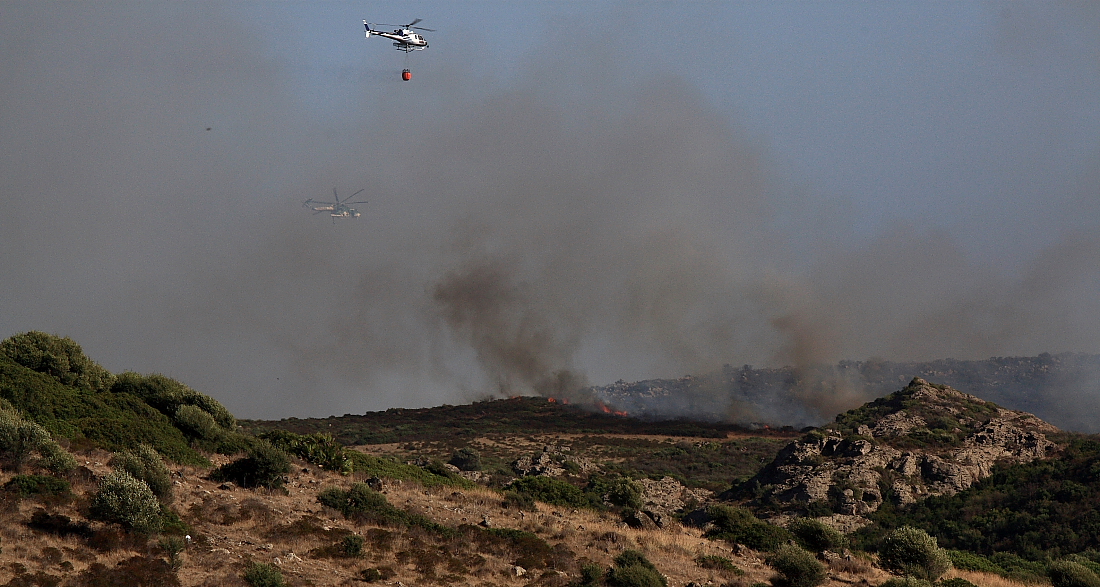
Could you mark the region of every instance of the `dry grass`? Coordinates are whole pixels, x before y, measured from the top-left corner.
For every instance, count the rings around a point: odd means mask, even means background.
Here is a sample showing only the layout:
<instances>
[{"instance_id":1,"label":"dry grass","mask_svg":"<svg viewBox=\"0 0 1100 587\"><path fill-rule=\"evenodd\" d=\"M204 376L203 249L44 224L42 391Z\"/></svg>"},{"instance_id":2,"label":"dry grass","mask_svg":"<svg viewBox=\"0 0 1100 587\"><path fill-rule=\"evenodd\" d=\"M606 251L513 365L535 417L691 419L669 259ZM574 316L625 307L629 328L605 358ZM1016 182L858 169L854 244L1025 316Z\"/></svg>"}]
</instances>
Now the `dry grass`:
<instances>
[{"instance_id":1,"label":"dry grass","mask_svg":"<svg viewBox=\"0 0 1100 587\"><path fill-rule=\"evenodd\" d=\"M551 559L568 573L560 576L555 570L533 570L527 577L516 577L512 570L519 553L504 547L482 553L466 539L445 539L424 530L380 527L351 521L315 501L319 491L330 486L348 487L352 482L365 480L360 474L343 477L299 462L290 474L286 491L223 489L204 478L208 470L175 466L174 506L191 528L191 543L183 553L178 577L182 586L243 585L240 575L249 560L277 565L291 585L365 585L358 577L366 569L386 569L394 575L379 584L446 584L512 586L525 585L545 574L539 585L565 585L574 578L580 559L609 567L615 556L627 548L641 550L677 587L689 583L748 586L772 577L762 554L748 551L737 554L728 544L704 539L700 530L674 524L658 530L631 529L609 514L538 504L536 512L505 508L501 494L487 489L426 488L410 482L385 482L384 493L392 505L422 514L450 528L483 525L532 532L552 550ZM121 565L153 564L166 556L154 540L117 543L115 549L97 550L82 536L57 536L28 528L26 523L37 507L47 507L51 513L85 520L87 498L95 489L94 477L87 475L85 480L74 482L74 498L45 505L34 500L0 500L0 585L14 580L18 569L27 574L48 573L67 583L96 564L112 569ZM888 576L866 565L836 563L831 587L860 582L877 586ZM359 558L344 558L335 546L350 532L364 536L364 555ZM728 558L745 574L702 568L695 562L701 554ZM952 571L982 587L1026 587L996 576ZM106 474L108 454L84 454L90 474ZM94 522L90 526L100 536L110 536L107 526ZM214 454L215 464L229 460ZM11 475L0 474L0 484Z\"/></svg>"},{"instance_id":2,"label":"dry grass","mask_svg":"<svg viewBox=\"0 0 1100 587\"><path fill-rule=\"evenodd\" d=\"M968 571L956 569L951 569L943 576L946 578L961 577L981 587L1035 587L1035 584L1020 582L1005 578L999 575L972 571Z\"/></svg>"}]
</instances>

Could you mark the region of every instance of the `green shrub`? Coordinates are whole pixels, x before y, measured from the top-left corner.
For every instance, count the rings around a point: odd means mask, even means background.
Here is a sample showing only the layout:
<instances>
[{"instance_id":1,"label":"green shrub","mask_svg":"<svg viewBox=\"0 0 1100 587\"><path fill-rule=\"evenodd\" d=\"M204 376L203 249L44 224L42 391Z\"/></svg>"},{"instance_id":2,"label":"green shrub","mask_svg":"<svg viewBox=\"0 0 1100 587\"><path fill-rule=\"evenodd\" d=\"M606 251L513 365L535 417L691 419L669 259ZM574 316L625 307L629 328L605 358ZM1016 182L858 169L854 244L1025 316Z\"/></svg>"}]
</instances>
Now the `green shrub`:
<instances>
[{"instance_id":1,"label":"green shrub","mask_svg":"<svg viewBox=\"0 0 1100 587\"><path fill-rule=\"evenodd\" d=\"M169 563L173 569L178 571L183 566L182 553L186 546L185 539L179 536L165 536L158 542L158 546L163 550L168 558Z\"/></svg>"},{"instance_id":2,"label":"green shrub","mask_svg":"<svg viewBox=\"0 0 1100 587\"><path fill-rule=\"evenodd\" d=\"M549 504L567 507L590 507L592 503L582 490L568 482L550 477L538 476L517 478L506 488L520 494L527 495L536 500Z\"/></svg>"},{"instance_id":3,"label":"green shrub","mask_svg":"<svg viewBox=\"0 0 1100 587\"><path fill-rule=\"evenodd\" d=\"M365 582L375 582L389 579L395 576L395 571L390 567L373 567L362 570L359 575L359 579Z\"/></svg>"},{"instance_id":4,"label":"green shrub","mask_svg":"<svg viewBox=\"0 0 1100 587\"><path fill-rule=\"evenodd\" d=\"M1100 587L1100 577L1083 565L1076 562L1065 560L1051 562L1048 568L1048 574L1054 587Z\"/></svg>"},{"instance_id":5,"label":"green shrub","mask_svg":"<svg viewBox=\"0 0 1100 587\"><path fill-rule=\"evenodd\" d=\"M527 494L523 494L512 491L504 491L504 499L501 506L505 508L517 509L523 511L537 511L537 506L534 498Z\"/></svg>"},{"instance_id":6,"label":"green shrub","mask_svg":"<svg viewBox=\"0 0 1100 587\"><path fill-rule=\"evenodd\" d=\"M323 469L340 473L346 475L353 471L354 466L346 448L335 440L331 435L321 433L306 435L302 435L283 430L272 430L261 434L257 437L268 441L285 452L294 455Z\"/></svg>"},{"instance_id":7,"label":"green shrub","mask_svg":"<svg viewBox=\"0 0 1100 587\"><path fill-rule=\"evenodd\" d=\"M1011 552L995 552L987 558L992 563L1003 569L1002 576L1019 582L1030 583L1044 582L1047 577L1047 563L1029 560Z\"/></svg>"},{"instance_id":8,"label":"green shrub","mask_svg":"<svg viewBox=\"0 0 1100 587\"><path fill-rule=\"evenodd\" d=\"M796 518L787 525L787 529L792 533L799 544L811 552L820 553L827 551L839 551L847 546L847 541L843 534L818 520L810 518Z\"/></svg>"},{"instance_id":9,"label":"green shrub","mask_svg":"<svg viewBox=\"0 0 1100 587\"><path fill-rule=\"evenodd\" d=\"M25 419L17 409L0 409L0 457L11 466L18 469L29 462L32 454L37 453L39 457L38 464L54 473L62 473L76 468L76 461L73 456L58 445L45 428L34 422Z\"/></svg>"},{"instance_id":10,"label":"green shrub","mask_svg":"<svg viewBox=\"0 0 1100 587\"><path fill-rule=\"evenodd\" d=\"M55 378L63 384L97 392L106 391L114 382L115 376L85 355L79 344L67 337L62 337L37 331L23 332L0 342L0 353L9 357L17 363L34 371L46 374Z\"/></svg>"},{"instance_id":11,"label":"green shrub","mask_svg":"<svg viewBox=\"0 0 1100 587\"><path fill-rule=\"evenodd\" d=\"M705 569L715 570L729 572L739 576L744 575L744 571L735 565L732 560L725 557L714 555L700 555L694 560L698 565Z\"/></svg>"},{"instance_id":12,"label":"green shrub","mask_svg":"<svg viewBox=\"0 0 1100 587\"><path fill-rule=\"evenodd\" d=\"M951 561L946 551L938 546L936 539L922 530L904 525L889 534L883 540L879 550L880 565L890 572L901 575L907 575L933 582L951 567Z\"/></svg>"},{"instance_id":13,"label":"green shrub","mask_svg":"<svg viewBox=\"0 0 1100 587\"><path fill-rule=\"evenodd\" d=\"M341 512L345 517L359 522L402 527L418 527L431 531L449 533L450 529L440 525L423 516L405 511L395 507L388 502L384 495L372 489L364 483L354 483L347 491L333 486L318 493L318 503Z\"/></svg>"},{"instance_id":14,"label":"green shrub","mask_svg":"<svg viewBox=\"0 0 1100 587\"><path fill-rule=\"evenodd\" d=\"M126 372L119 375L110 390L116 393L128 393L140 398L169 418L173 418L181 406L188 405L197 407L210 415L219 426L227 430L232 430L236 425L236 420L226 408L211 397L198 392L175 380L160 374L143 375L131 372Z\"/></svg>"},{"instance_id":15,"label":"green shrub","mask_svg":"<svg viewBox=\"0 0 1100 587\"><path fill-rule=\"evenodd\" d=\"M962 570L983 572L995 574L1003 574L1005 570L992 562L987 558L979 554L967 551L955 550L946 550L953 567Z\"/></svg>"},{"instance_id":16,"label":"green shrub","mask_svg":"<svg viewBox=\"0 0 1100 587\"><path fill-rule=\"evenodd\" d=\"M474 483L458 475L450 476L441 476L433 474L424 468L399 462L391 457L380 457L369 455L349 449L346 453L352 463L353 470L365 476L375 476L383 478L414 481L427 488L443 486L453 486L465 488L475 487Z\"/></svg>"},{"instance_id":17,"label":"green shrub","mask_svg":"<svg viewBox=\"0 0 1100 587\"><path fill-rule=\"evenodd\" d=\"M1095 551L1087 551L1083 553L1072 554L1065 557L1065 560L1077 563L1087 568L1094 573L1100 574L1100 563L1093 559L1100 558L1100 554Z\"/></svg>"},{"instance_id":18,"label":"green shrub","mask_svg":"<svg viewBox=\"0 0 1100 587\"><path fill-rule=\"evenodd\" d=\"M4 484L4 490L17 494L21 499L35 495L53 495L64 494L70 491L71 485L69 481L50 476L28 475L17 475Z\"/></svg>"},{"instance_id":19,"label":"green shrub","mask_svg":"<svg viewBox=\"0 0 1100 587\"><path fill-rule=\"evenodd\" d=\"M264 440L257 440L249 450L248 456L223 465L211 473L211 478L216 481L231 481L243 487L250 488L256 487L281 488L286 482L285 476L290 470L290 459L286 453Z\"/></svg>"},{"instance_id":20,"label":"green shrub","mask_svg":"<svg viewBox=\"0 0 1100 587\"><path fill-rule=\"evenodd\" d=\"M977 585L961 577L955 577L953 578L943 579L937 582L937 587L978 587ZM918 581L917 579L913 579Z\"/></svg>"},{"instance_id":21,"label":"green shrub","mask_svg":"<svg viewBox=\"0 0 1100 587\"><path fill-rule=\"evenodd\" d=\"M667 581L650 561L639 551L631 550L625 550L614 559L615 567L610 570L607 575L607 584L613 587L667 587Z\"/></svg>"},{"instance_id":22,"label":"green shrub","mask_svg":"<svg viewBox=\"0 0 1100 587\"><path fill-rule=\"evenodd\" d=\"M173 424L189 437L209 441L215 441L220 440L226 432L217 423L212 415L196 405L180 405L172 416Z\"/></svg>"},{"instance_id":23,"label":"green shrub","mask_svg":"<svg viewBox=\"0 0 1100 587\"><path fill-rule=\"evenodd\" d=\"M594 477L590 482L586 491L601 501L606 501L616 506L638 510L643 507L642 490L638 483L626 477L619 476L605 477Z\"/></svg>"},{"instance_id":24,"label":"green shrub","mask_svg":"<svg viewBox=\"0 0 1100 587\"><path fill-rule=\"evenodd\" d=\"M344 556L351 558L356 558L363 555L364 543L364 539L361 535L354 534L346 535L341 542L341 550Z\"/></svg>"},{"instance_id":25,"label":"green shrub","mask_svg":"<svg viewBox=\"0 0 1100 587\"><path fill-rule=\"evenodd\" d=\"M470 447L463 447L455 450L448 464L453 465L463 471L480 471L482 467L480 454L477 450Z\"/></svg>"},{"instance_id":26,"label":"green shrub","mask_svg":"<svg viewBox=\"0 0 1100 587\"><path fill-rule=\"evenodd\" d=\"M910 576L905 576L903 577L897 577L889 579L878 586L880 587L933 587L932 583L926 580Z\"/></svg>"},{"instance_id":27,"label":"green shrub","mask_svg":"<svg viewBox=\"0 0 1100 587\"><path fill-rule=\"evenodd\" d=\"M102 478L97 492L92 501L90 509L93 518L105 521L118 523L127 528L142 533L154 533L160 530L162 524L160 504L147 484L122 470L117 470Z\"/></svg>"},{"instance_id":28,"label":"green shrub","mask_svg":"<svg viewBox=\"0 0 1100 587\"><path fill-rule=\"evenodd\" d=\"M758 519L746 508L717 505L709 507L707 511L713 521L714 527L704 535L709 538L725 540L729 542L743 544L753 549L770 552L774 551L787 542L794 539L793 535L786 529L766 523Z\"/></svg>"},{"instance_id":29,"label":"green shrub","mask_svg":"<svg viewBox=\"0 0 1100 587\"><path fill-rule=\"evenodd\" d=\"M592 562L588 562L581 565L580 570L580 575L578 583L578 587L598 587L602 584L603 572L603 568L597 564Z\"/></svg>"},{"instance_id":30,"label":"green shrub","mask_svg":"<svg viewBox=\"0 0 1100 587\"><path fill-rule=\"evenodd\" d=\"M133 477L142 481L146 484L161 503L167 503L171 501L173 487L169 470L155 449L146 444L141 444L133 450L116 453L109 463L116 469L124 470Z\"/></svg>"},{"instance_id":31,"label":"green shrub","mask_svg":"<svg viewBox=\"0 0 1100 587\"><path fill-rule=\"evenodd\" d=\"M813 554L799 547L791 545L783 545L766 558L766 563L774 568L779 575L777 579L773 579L773 583L779 583L787 587L814 587L824 582L827 576L825 566L815 558Z\"/></svg>"},{"instance_id":32,"label":"green shrub","mask_svg":"<svg viewBox=\"0 0 1100 587\"><path fill-rule=\"evenodd\" d=\"M275 566L263 563L252 562L246 569L242 577L247 583L253 587L285 587L286 583L281 571Z\"/></svg>"}]
</instances>

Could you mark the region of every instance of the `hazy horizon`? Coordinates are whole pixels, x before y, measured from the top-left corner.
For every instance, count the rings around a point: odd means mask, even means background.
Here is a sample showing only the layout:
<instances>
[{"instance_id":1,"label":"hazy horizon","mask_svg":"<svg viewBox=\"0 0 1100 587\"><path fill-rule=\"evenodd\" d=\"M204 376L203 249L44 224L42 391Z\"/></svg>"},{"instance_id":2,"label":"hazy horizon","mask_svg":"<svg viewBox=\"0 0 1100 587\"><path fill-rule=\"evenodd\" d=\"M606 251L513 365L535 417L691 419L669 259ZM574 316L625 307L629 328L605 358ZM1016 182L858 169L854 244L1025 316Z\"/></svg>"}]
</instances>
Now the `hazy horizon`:
<instances>
[{"instance_id":1,"label":"hazy horizon","mask_svg":"<svg viewBox=\"0 0 1100 587\"><path fill-rule=\"evenodd\" d=\"M873 358L913 361L1100 351L1100 4L1086 2L866 3L438 3L42 3L0 3L0 187L7 209L0 217L0 339L30 329L70 336L110 371L162 372L215 397L241 418L307 417L470 401L490 394L531 393L572 385L673 377L734 365L806 365ZM405 23L420 17L431 48L405 57L382 39L363 39L362 19ZM358 220L312 216L301 202L330 197L334 186L343 197L365 187ZM1058 409L1079 412L1100 407L1100 382L1091 382L1057 399ZM839 407L857 398L806 398Z\"/></svg>"}]
</instances>

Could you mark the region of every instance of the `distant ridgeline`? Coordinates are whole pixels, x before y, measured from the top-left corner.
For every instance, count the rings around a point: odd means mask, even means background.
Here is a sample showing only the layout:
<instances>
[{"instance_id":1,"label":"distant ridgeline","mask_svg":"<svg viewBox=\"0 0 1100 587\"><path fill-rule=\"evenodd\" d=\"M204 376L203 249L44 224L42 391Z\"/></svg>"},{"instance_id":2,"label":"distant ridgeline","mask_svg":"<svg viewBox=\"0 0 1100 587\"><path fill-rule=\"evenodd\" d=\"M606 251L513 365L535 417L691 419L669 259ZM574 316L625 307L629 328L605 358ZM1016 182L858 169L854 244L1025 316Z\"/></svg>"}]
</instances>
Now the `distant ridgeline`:
<instances>
[{"instance_id":1,"label":"distant ridgeline","mask_svg":"<svg viewBox=\"0 0 1100 587\"><path fill-rule=\"evenodd\" d=\"M68 438L74 447L98 447L112 451L133 449L147 443L168 459L185 464L209 464L197 449L213 452L233 453L240 449L242 440L233 415L215 400L163 375L145 375L129 372L115 375L85 356L79 344L69 338L31 331L0 341L0 411L17 411L20 416L41 425L54 437Z\"/></svg>"},{"instance_id":2,"label":"distant ridgeline","mask_svg":"<svg viewBox=\"0 0 1100 587\"><path fill-rule=\"evenodd\" d=\"M738 368L727 365L720 372L677 379L660 379L629 383L621 381L591 390L599 400L641 418L681 418L799 426L823 424L840 412L874 398L885 396L918 377L962 391L1013 409L1031 412L1063 429L1090 432L1100 431L1100 422L1093 417L1100 409L1100 355L1068 353L1053 355L1045 353L1034 357L995 357L985 360L942 359L928 362L842 361L838 364L799 368L755 369L748 365Z\"/></svg>"}]
</instances>

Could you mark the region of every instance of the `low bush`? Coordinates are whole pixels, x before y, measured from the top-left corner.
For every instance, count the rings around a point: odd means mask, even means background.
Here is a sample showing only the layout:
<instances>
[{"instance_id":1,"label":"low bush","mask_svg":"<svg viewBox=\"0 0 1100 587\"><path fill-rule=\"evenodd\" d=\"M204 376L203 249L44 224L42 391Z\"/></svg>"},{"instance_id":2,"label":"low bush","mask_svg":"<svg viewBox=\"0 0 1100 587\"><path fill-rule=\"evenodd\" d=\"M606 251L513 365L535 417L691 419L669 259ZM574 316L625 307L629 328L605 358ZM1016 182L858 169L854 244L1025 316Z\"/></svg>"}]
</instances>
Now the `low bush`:
<instances>
[{"instance_id":1,"label":"low bush","mask_svg":"<svg viewBox=\"0 0 1100 587\"><path fill-rule=\"evenodd\" d=\"M424 468L399 462L391 457L379 457L352 450L348 450L347 454L352 463L353 470L365 476L374 476L383 478L414 481L427 488L443 486L451 486L465 488L471 488L476 487L474 483L457 475L440 476L432 473Z\"/></svg>"},{"instance_id":2,"label":"low bush","mask_svg":"<svg viewBox=\"0 0 1100 587\"><path fill-rule=\"evenodd\" d=\"M512 491L504 491L504 499L501 505L505 508L516 509L522 511L532 512L537 510L536 500L528 494L523 494Z\"/></svg>"},{"instance_id":3,"label":"low bush","mask_svg":"<svg viewBox=\"0 0 1100 587\"><path fill-rule=\"evenodd\" d=\"M217 442L225 436L226 431L219 426L212 415L196 405L180 405L171 416L174 424L188 437L209 442Z\"/></svg>"},{"instance_id":4,"label":"low bush","mask_svg":"<svg viewBox=\"0 0 1100 587\"><path fill-rule=\"evenodd\" d=\"M987 558L979 554L967 551L955 550L946 550L953 567L962 570L983 572L995 574L1003 574L1005 570L992 562Z\"/></svg>"},{"instance_id":5,"label":"low bush","mask_svg":"<svg viewBox=\"0 0 1100 587\"><path fill-rule=\"evenodd\" d=\"M923 530L907 526L904 526L893 531L884 538L879 548L879 559L882 567L892 573L911 576L929 581L935 581L952 566L947 552L938 546L936 539Z\"/></svg>"},{"instance_id":6,"label":"low bush","mask_svg":"<svg viewBox=\"0 0 1100 587\"><path fill-rule=\"evenodd\" d=\"M709 507L707 511L715 526L704 535L709 538L725 540L729 542L743 544L753 549L770 552L776 550L782 545L794 539L793 535L786 529L766 523L756 518L750 511L744 508L718 505Z\"/></svg>"},{"instance_id":7,"label":"low bush","mask_svg":"<svg viewBox=\"0 0 1100 587\"><path fill-rule=\"evenodd\" d=\"M843 534L818 520L810 518L796 518L787 525L787 529L793 534L797 542L804 548L815 553L821 553L827 551L838 552L847 546L847 541Z\"/></svg>"},{"instance_id":8,"label":"low bush","mask_svg":"<svg viewBox=\"0 0 1100 587\"><path fill-rule=\"evenodd\" d=\"M170 472L158 453L154 448L146 444L141 444L133 450L116 453L110 461L110 465L117 469L125 471L135 478L145 482L149 488L161 503L167 503L171 501L173 487Z\"/></svg>"},{"instance_id":9,"label":"low bush","mask_svg":"<svg viewBox=\"0 0 1100 587\"><path fill-rule=\"evenodd\" d=\"M69 481L51 476L29 475L17 475L4 484L4 490L16 494L20 499L38 495L54 495L65 494L70 491L71 485Z\"/></svg>"},{"instance_id":10,"label":"low bush","mask_svg":"<svg viewBox=\"0 0 1100 587\"><path fill-rule=\"evenodd\" d=\"M905 576L903 577L896 577L889 579L878 586L880 587L933 587L932 583L926 580L911 576Z\"/></svg>"},{"instance_id":11,"label":"low bush","mask_svg":"<svg viewBox=\"0 0 1100 587\"><path fill-rule=\"evenodd\" d=\"M46 374L57 379L62 384L92 391L106 391L114 382L115 376L104 368L87 357L79 344L69 338L36 331L30 331L7 338L0 343L0 352L19 364L34 371Z\"/></svg>"},{"instance_id":12,"label":"low bush","mask_svg":"<svg viewBox=\"0 0 1100 587\"><path fill-rule=\"evenodd\" d=\"M453 465L463 471L480 471L482 467L481 458L480 454L477 450L470 447L463 447L455 450L448 464Z\"/></svg>"},{"instance_id":13,"label":"low bush","mask_svg":"<svg viewBox=\"0 0 1100 587\"><path fill-rule=\"evenodd\" d=\"M281 571L276 567L272 565L263 563L252 562L246 569L242 577L247 583L253 587L285 587L286 583Z\"/></svg>"},{"instance_id":14,"label":"low bush","mask_svg":"<svg viewBox=\"0 0 1100 587\"><path fill-rule=\"evenodd\" d=\"M390 567L386 566L387 567L373 567L361 570L359 575L359 579L367 583L388 580L396 575L395 571Z\"/></svg>"},{"instance_id":15,"label":"low bush","mask_svg":"<svg viewBox=\"0 0 1100 587\"><path fill-rule=\"evenodd\" d=\"M512 482L506 489L545 503L566 507L590 507L594 505L584 491L569 482L551 477L539 476L519 478Z\"/></svg>"},{"instance_id":16,"label":"low bush","mask_svg":"<svg viewBox=\"0 0 1100 587\"><path fill-rule=\"evenodd\" d=\"M344 517L362 523L371 523L399 527L417 527L434 532L449 533L450 529L436 523L421 515L408 512L395 507L388 502L384 495L372 489L364 483L354 483L347 491L333 486L318 493L318 502L342 513Z\"/></svg>"},{"instance_id":17,"label":"low bush","mask_svg":"<svg viewBox=\"0 0 1100 587\"><path fill-rule=\"evenodd\" d=\"M158 532L162 525L160 504L146 483L135 478L125 471L117 470L102 478L99 488L92 500L90 510L92 517L104 521L118 523L128 529L145 534Z\"/></svg>"},{"instance_id":18,"label":"low bush","mask_svg":"<svg viewBox=\"0 0 1100 587\"><path fill-rule=\"evenodd\" d=\"M346 448L335 440L331 435L319 433L306 435L302 435L282 430L272 430L261 434L257 437L268 441L280 449L326 470L340 473L346 475L351 473L354 468L352 460Z\"/></svg>"},{"instance_id":19,"label":"low bush","mask_svg":"<svg viewBox=\"0 0 1100 587\"><path fill-rule=\"evenodd\" d=\"M606 582L612 587L667 587L667 581L656 568L641 552L634 550L625 550L614 558L615 566L607 573Z\"/></svg>"},{"instance_id":20,"label":"low bush","mask_svg":"<svg viewBox=\"0 0 1100 587\"><path fill-rule=\"evenodd\" d=\"M286 453L264 440L257 440L249 450L248 456L223 465L211 473L211 478L216 481L231 481L243 487L250 488L256 487L277 488L283 487L286 481L285 476L290 470L290 459Z\"/></svg>"},{"instance_id":21,"label":"low bush","mask_svg":"<svg viewBox=\"0 0 1100 587\"><path fill-rule=\"evenodd\" d=\"M641 509L644 505L642 499L642 490L639 484L628 478L620 476L604 477L594 476L590 481L586 491L596 497L602 502L605 501L615 506L634 509Z\"/></svg>"},{"instance_id":22,"label":"low bush","mask_svg":"<svg viewBox=\"0 0 1100 587\"><path fill-rule=\"evenodd\" d=\"M739 576L744 575L744 571L735 565L731 559L725 557L714 555L700 555L694 560L701 568L731 573Z\"/></svg>"},{"instance_id":23,"label":"low bush","mask_svg":"<svg viewBox=\"0 0 1100 587\"><path fill-rule=\"evenodd\" d=\"M943 579L937 582L937 587L978 587L977 585L961 577L955 577L953 578Z\"/></svg>"},{"instance_id":24,"label":"low bush","mask_svg":"<svg viewBox=\"0 0 1100 587\"><path fill-rule=\"evenodd\" d=\"M1048 574L1054 587L1100 587L1100 577L1084 565L1068 560L1060 560L1049 563Z\"/></svg>"},{"instance_id":25,"label":"low bush","mask_svg":"<svg viewBox=\"0 0 1100 587\"><path fill-rule=\"evenodd\" d=\"M10 467L19 469L29 462L33 454L37 453L39 457L37 464L55 473L63 473L76 468L76 461L74 457L58 445L47 430L39 424L25 419L17 409L13 408L4 409L0 408L0 458Z\"/></svg>"},{"instance_id":26,"label":"low bush","mask_svg":"<svg viewBox=\"0 0 1100 587\"><path fill-rule=\"evenodd\" d=\"M350 534L341 541L341 549L343 556L351 558L356 558L363 555L365 541L362 536L355 534Z\"/></svg>"},{"instance_id":27,"label":"low bush","mask_svg":"<svg viewBox=\"0 0 1100 587\"><path fill-rule=\"evenodd\" d=\"M773 584L780 584L786 587L814 587L824 582L827 576L825 566L816 559L813 554L797 546L791 545L784 545L767 557L766 563L774 568L779 576L773 580Z\"/></svg>"}]
</instances>

